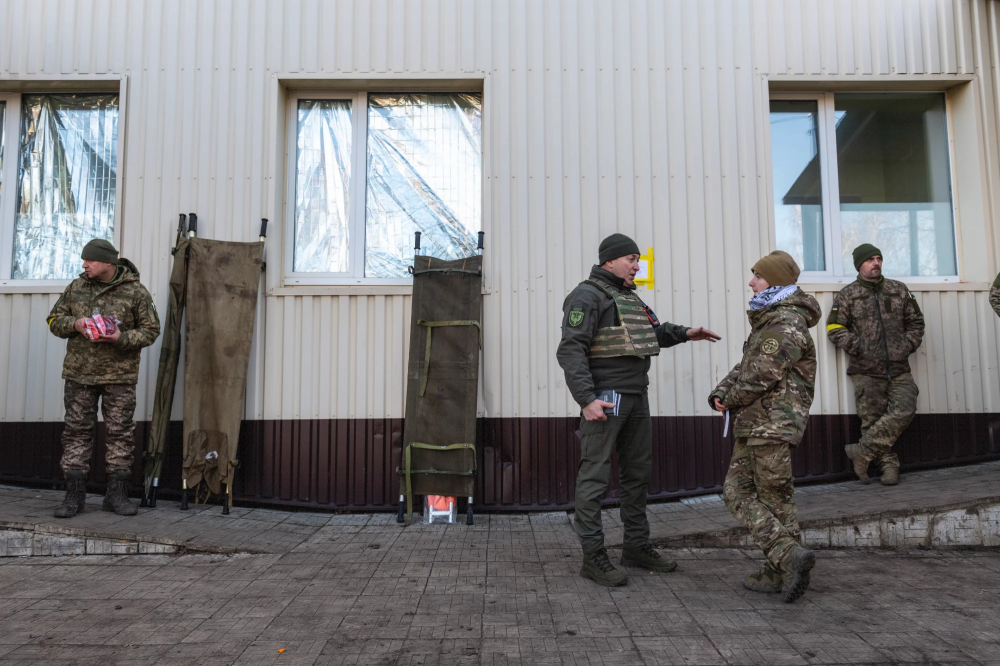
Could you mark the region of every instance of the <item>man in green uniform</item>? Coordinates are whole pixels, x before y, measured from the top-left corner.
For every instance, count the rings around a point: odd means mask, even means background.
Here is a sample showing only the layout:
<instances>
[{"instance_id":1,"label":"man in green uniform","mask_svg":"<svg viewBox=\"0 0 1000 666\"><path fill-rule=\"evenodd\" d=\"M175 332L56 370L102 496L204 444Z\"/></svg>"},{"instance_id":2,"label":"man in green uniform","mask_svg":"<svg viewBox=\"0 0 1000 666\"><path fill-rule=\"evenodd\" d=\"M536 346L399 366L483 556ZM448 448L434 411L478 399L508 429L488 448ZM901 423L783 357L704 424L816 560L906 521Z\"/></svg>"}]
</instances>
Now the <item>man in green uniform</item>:
<instances>
[{"instance_id":1,"label":"man in green uniform","mask_svg":"<svg viewBox=\"0 0 1000 666\"><path fill-rule=\"evenodd\" d=\"M565 299L563 309L562 338L556 353L569 389L581 408L582 447L575 497L575 526L584 548L581 575L605 586L627 585L627 575L611 563L605 549L601 518L601 501L609 486L612 449L617 449L620 469L620 512L625 531L621 565L669 573L677 564L664 558L649 544L649 525L646 515L646 496L651 473L652 426L647 394L650 359L663 348L691 340L717 341L720 337L707 329L660 323L635 293L634 279L639 267L639 248L632 239L622 234L612 234L599 245L599 265L593 266L589 278L576 287Z\"/></svg>"},{"instance_id":2,"label":"man in green uniform","mask_svg":"<svg viewBox=\"0 0 1000 666\"><path fill-rule=\"evenodd\" d=\"M827 336L836 346L847 352L850 360L847 371L854 383L857 411L862 422L860 442L847 445L844 450L853 463L855 472L864 484L870 483L867 472L870 462L876 461L882 469L881 483L894 486L899 481L899 459L891 448L915 416L918 389L911 375L908 358L921 344L925 325L922 313L913 295L903 283L882 276L882 256L880 250L871 244L862 244L853 251L854 264L859 273L857 280L841 290L836 297L827 319Z\"/></svg>"},{"instance_id":3,"label":"man in green uniform","mask_svg":"<svg viewBox=\"0 0 1000 666\"><path fill-rule=\"evenodd\" d=\"M816 556L800 545L800 531L793 496L791 449L799 444L806 428L815 387L816 351L808 330L819 322L822 313L818 302L795 285L801 270L790 255L780 250L761 258L752 268L753 276L749 284L754 293L749 304L750 335L743 348L743 358L709 395L709 405L720 412L734 411L733 429L735 440L730 467L724 484L723 499L733 515L744 522L768 560L762 570L745 578L744 587L757 592L783 592L785 602L793 602L806 591Z\"/></svg>"},{"instance_id":4,"label":"man in green uniform","mask_svg":"<svg viewBox=\"0 0 1000 666\"><path fill-rule=\"evenodd\" d=\"M993 283L989 295L989 302L994 312L1000 317L1000 274L998 274Z\"/></svg>"},{"instance_id":5,"label":"man in green uniform","mask_svg":"<svg viewBox=\"0 0 1000 666\"><path fill-rule=\"evenodd\" d=\"M128 499L126 484L133 463L136 393L141 349L152 344L159 335L160 325L151 296L141 284L136 267L126 259L119 260L118 251L107 240L95 239L85 245L82 254L84 272L67 287L47 318L49 329L55 335L68 340L62 376L65 380L65 421L61 467L67 482L67 492L62 504L55 511L56 518L72 517L84 509L86 477L89 471L99 399L106 427L108 486L103 508L121 515L136 515L137 507ZM116 320L117 325L92 339L88 335L88 322L97 314Z\"/></svg>"}]
</instances>

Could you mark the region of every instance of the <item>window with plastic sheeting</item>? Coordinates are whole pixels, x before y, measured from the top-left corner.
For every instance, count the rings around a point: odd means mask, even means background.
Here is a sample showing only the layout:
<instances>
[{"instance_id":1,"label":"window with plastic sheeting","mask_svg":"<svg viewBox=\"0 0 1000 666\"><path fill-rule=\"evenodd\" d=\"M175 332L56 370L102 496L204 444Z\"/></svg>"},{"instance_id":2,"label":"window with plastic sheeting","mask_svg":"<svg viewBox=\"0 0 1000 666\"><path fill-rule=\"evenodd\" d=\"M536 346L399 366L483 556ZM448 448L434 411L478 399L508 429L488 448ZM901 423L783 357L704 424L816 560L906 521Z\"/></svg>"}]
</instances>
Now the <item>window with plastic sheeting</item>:
<instances>
[{"instance_id":1,"label":"window with plastic sheeting","mask_svg":"<svg viewBox=\"0 0 1000 666\"><path fill-rule=\"evenodd\" d=\"M959 281L945 94L920 92L775 94L770 101L770 125L774 223L777 248L789 252L803 268L803 278L841 282L853 280L856 275L851 252L859 245L870 242L882 250L886 277L945 282Z\"/></svg>"},{"instance_id":2,"label":"window with plastic sheeting","mask_svg":"<svg viewBox=\"0 0 1000 666\"><path fill-rule=\"evenodd\" d=\"M90 239L101 238L114 242L117 174L119 97L117 93L95 94L28 94L3 96L4 103L2 185L0 192L0 210L4 221L3 254L0 263L2 278L18 281L63 281L74 278L82 271L81 249Z\"/></svg>"},{"instance_id":3,"label":"window with plastic sheeting","mask_svg":"<svg viewBox=\"0 0 1000 666\"><path fill-rule=\"evenodd\" d=\"M421 231L421 253L448 259L475 255L482 222L482 95L478 93L297 93L290 96L289 135L295 151L289 150L288 219L285 258L285 284L407 284L414 255L414 234Z\"/></svg>"}]
</instances>

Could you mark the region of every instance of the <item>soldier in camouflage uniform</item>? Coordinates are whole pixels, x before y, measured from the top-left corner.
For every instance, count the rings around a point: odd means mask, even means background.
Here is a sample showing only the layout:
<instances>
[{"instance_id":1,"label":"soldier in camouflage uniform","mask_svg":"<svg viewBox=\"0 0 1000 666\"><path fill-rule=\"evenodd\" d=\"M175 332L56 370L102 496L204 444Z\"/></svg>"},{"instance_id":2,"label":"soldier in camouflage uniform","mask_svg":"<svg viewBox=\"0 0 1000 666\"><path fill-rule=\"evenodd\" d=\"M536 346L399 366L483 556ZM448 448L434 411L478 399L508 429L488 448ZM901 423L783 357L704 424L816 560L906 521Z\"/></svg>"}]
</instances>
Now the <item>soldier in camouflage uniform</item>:
<instances>
[{"instance_id":1,"label":"soldier in camouflage uniform","mask_svg":"<svg viewBox=\"0 0 1000 666\"><path fill-rule=\"evenodd\" d=\"M747 577L744 586L758 592L782 592L784 601L791 603L806 591L816 556L800 545L800 531L792 496L794 491L790 448L799 445L806 428L814 391L816 351L808 330L819 322L822 313L816 300L795 285L800 269L789 254L776 250L755 263L750 285L755 294L750 303L751 334L744 344L744 357L709 395L709 405L720 412L732 411L735 443L723 493L724 501L734 516L743 521L768 560L762 570Z\"/></svg>"},{"instance_id":2,"label":"soldier in camouflage uniform","mask_svg":"<svg viewBox=\"0 0 1000 666\"><path fill-rule=\"evenodd\" d=\"M620 469L621 504L620 513L625 529L621 565L669 573L677 564L662 557L649 543L649 525L646 515L646 496L651 473L652 425L647 396L649 361L660 349L691 340L719 340L719 336L703 328L692 328L660 322L636 294L633 279L638 269L639 249L635 242L623 234L612 234L600 244L598 265L592 268L589 279L577 286L565 299L561 341L556 354L570 391L582 409L580 425L582 440L575 499L575 526L584 548L581 575L605 586L627 585L628 576L611 563L605 549L601 517L601 502L609 486L612 450L617 449ZM618 404L597 398L613 391L621 396Z\"/></svg>"},{"instance_id":3,"label":"soldier in camouflage uniform","mask_svg":"<svg viewBox=\"0 0 1000 666\"><path fill-rule=\"evenodd\" d=\"M117 250L106 240L93 239L82 250L84 273L70 284L56 303L47 320L51 333L68 341L62 376L65 380L64 398L66 411L61 466L67 482L67 496L55 512L55 517L72 517L84 508L86 477L89 471L99 399L106 426L108 489L102 508L123 515L136 515L137 507L128 500L126 484L133 463L136 393L141 349L152 344L159 334L160 324L151 296L141 284L136 267L126 259L119 260ZM117 317L118 327L92 342L84 333L87 319L95 314Z\"/></svg>"},{"instance_id":4,"label":"soldier in camouflage uniform","mask_svg":"<svg viewBox=\"0 0 1000 666\"><path fill-rule=\"evenodd\" d=\"M858 279L838 292L827 319L827 337L838 347L846 351L850 360L847 371L854 383L857 411L862 422L860 442L847 445L845 451L853 463L855 472L863 483L869 483L868 466L874 459L882 469L881 483L894 486L899 481L899 459L891 448L915 416L918 390L911 374L908 358L921 344L924 330L924 319L916 301L904 283L882 277L882 256L880 250L871 244L863 244L853 251L854 263L859 272Z\"/></svg>"},{"instance_id":5,"label":"soldier in camouflage uniform","mask_svg":"<svg viewBox=\"0 0 1000 666\"><path fill-rule=\"evenodd\" d=\"M998 274L994 281L989 294L989 302L992 308L997 315L1000 316L1000 274Z\"/></svg>"}]
</instances>

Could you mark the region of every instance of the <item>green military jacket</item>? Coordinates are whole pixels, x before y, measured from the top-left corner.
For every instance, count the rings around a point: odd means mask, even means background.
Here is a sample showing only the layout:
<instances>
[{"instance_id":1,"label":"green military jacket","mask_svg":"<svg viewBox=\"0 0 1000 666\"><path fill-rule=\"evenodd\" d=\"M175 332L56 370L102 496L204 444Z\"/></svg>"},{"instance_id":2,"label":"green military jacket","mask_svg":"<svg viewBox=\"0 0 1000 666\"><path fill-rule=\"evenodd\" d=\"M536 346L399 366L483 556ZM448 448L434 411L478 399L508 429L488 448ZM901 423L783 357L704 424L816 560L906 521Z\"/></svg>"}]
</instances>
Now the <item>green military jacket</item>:
<instances>
[{"instance_id":1,"label":"green military jacket","mask_svg":"<svg viewBox=\"0 0 1000 666\"><path fill-rule=\"evenodd\" d=\"M989 294L989 302L992 308L997 315L1000 316L1000 274L998 274L994 281Z\"/></svg>"},{"instance_id":2,"label":"green military jacket","mask_svg":"<svg viewBox=\"0 0 1000 666\"><path fill-rule=\"evenodd\" d=\"M644 393L648 386L648 372L651 365L650 356L590 357L590 349L598 330L622 325L618 320L615 300L602 289L584 281L569 293L563 304L562 337L557 350L557 359L564 372L566 384L576 402L583 407L596 399L596 392L609 389L622 393ZM659 346L665 348L686 342L688 327L650 321ZM611 292L631 290L623 285L625 281L599 266L593 266L588 280L598 282Z\"/></svg>"},{"instance_id":3,"label":"green military jacket","mask_svg":"<svg viewBox=\"0 0 1000 666\"><path fill-rule=\"evenodd\" d=\"M735 437L782 441L794 446L800 442L807 426L809 411L813 398L817 363L815 345L807 330L820 322L821 310L815 298L799 289L789 297L760 310L748 312L751 328L750 336L744 344L743 358L719 384L708 398L714 410L714 397L735 413L733 428Z\"/></svg>"},{"instance_id":4,"label":"green military jacket","mask_svg":"<svg viewBox=\"0 0 1000 666\"><path fill-rule=\"evenodd\" d=\"M838 347L846 351L849 356L847 373L892 378L911 371L908 358L921 344L925 325L923 316L915 299L904 283L880 277L875 283L859 279L843 288L836 297L827 319L827 337Z\"/></svg>"},{"instance_id":5,"label":"green military jacket","mask_svg":"<svg viewBox=\"0 0 1000 666\"><path fill-rule=\"evenodd\" d=\"M58 337L68 339L62 378L86 385L137 384L141 349L154 343L160 332L160 323L151 296L140 282L137 268L128 259L121 259L114 280L106 283L90 279L83 273L67 287L52 309L47 319L50 331ZM121 333L117 344L92 342L74 329L77 319L91 317L96 307L103 316L113 315L118 318Z\"/></svg>"}]
</instances>

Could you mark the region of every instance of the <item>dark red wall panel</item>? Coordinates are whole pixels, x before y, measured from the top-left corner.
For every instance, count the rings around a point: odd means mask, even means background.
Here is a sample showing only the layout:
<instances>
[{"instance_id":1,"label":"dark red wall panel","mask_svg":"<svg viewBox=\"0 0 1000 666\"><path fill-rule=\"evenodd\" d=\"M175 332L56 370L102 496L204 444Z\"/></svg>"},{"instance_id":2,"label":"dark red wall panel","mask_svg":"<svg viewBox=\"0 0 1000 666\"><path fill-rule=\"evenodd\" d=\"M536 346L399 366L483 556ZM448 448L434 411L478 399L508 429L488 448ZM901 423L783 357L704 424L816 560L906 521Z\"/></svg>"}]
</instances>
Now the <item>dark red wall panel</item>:
<instances>
[{"instance_id":1,"label":"dark red wall panel","mask_svg":"<svg viewBox=\"0 0 1000 666\"><path fill-rule=\"evenodd\" d=\"M330 510L393 510L398 498L398 477L395 470L401 465L402 419L347 420L252 421L242 425L235 489L237 502ZM577 418L480 419L477 438L478 470L475 503L480 510L555 510L572 508L580 446ZM721 437L722 420L717 417L654 417L653 422L653 470L649 493L653 500L720 491L733 443ZM904 470L1000 458L1000 414L920 414L897 444ZM61 423L0 423L0 482L60 484L59 468ZM806 436L793 455L793 469L798 482L845 479L854 476L842 448L860 437L860 423L855 416L812 416ZM161 484L161 495L173 496L180 487L181 423L170 423ZM105 482L103 427L96 429L96 453L90 481L97 488ZM141 451L147 439L148 422L137 427L137 450ZM142 481L142 455L137 455L133 478L136 488ZM617 498L617 486L613 483L608 501ZM615 462L612 477L618 476Z\"/></svg>"}]
</instances>

